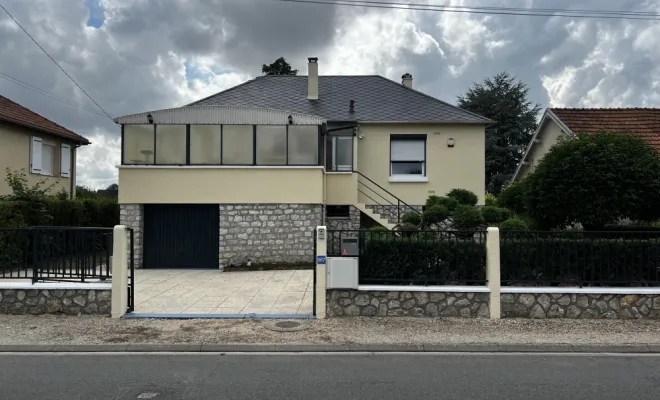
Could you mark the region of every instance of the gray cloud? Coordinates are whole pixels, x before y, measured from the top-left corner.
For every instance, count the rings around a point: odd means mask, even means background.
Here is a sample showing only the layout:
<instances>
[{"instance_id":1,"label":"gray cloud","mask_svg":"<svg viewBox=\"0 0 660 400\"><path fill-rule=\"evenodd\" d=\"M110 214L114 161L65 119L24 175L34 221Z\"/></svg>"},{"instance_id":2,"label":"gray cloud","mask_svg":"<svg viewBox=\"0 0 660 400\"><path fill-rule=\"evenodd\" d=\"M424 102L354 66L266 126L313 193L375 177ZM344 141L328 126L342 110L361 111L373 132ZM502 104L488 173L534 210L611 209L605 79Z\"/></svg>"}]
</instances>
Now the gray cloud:
<instances>
[{"instance_id":1,"label":"gray cloud","mask_svg":"<svg viewBox=\"0 0 660 400\"><path fill-rule=\"evenodd\" d=\"M146 110L178 106L239 83L260 73L260 66L282 56L306 74L306 56L320 56L320 72L338 74L379 73L397 81L405 71L413 74L415 87L451 103L472 84L505 69L528 84L533 101L546 105L583 106L660 106L660 66L660 29L657 22L473 15L283 3L270 0L102 0L104 23L99 29L85 26L90 13L82 0L5 0L4 5L111 115L122 115ZM0 93L89 138L95 143L80 151L78 178L85 184L107 186L116 175L119 129L107 118L68 106L0 79ZM0 14L0 71L89 108L95 107L36 47L5 15ZM625 0L616 8L660 11L658 0ZM598 9L606 8L599 0L578 0L571 7ZM534 7L558 8L554 0L531 0L526 3ZM519 1L505 0L499 5L520 6ZM198 74L186 77L186 66L193 67ZM488 0L470 2L492 6Z\"/></svg>"}]
</instances>

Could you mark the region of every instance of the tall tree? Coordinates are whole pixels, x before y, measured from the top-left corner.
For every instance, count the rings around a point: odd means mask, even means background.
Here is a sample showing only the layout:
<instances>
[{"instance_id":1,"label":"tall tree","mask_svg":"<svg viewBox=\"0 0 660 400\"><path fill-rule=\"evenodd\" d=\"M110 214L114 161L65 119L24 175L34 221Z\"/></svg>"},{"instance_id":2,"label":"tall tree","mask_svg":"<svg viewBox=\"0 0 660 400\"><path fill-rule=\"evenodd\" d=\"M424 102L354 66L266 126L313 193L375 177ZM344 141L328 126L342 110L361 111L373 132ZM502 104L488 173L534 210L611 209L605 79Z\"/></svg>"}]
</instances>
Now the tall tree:
<instances>
[{"instance_id":1,"label":"tall tree","mask_svg":"<svg viewBox=\"0 0 660 400\"><path fill-rule=\"evenodd\" d=\"M474 83L464 96L458 96L458 106L491 119L496 122L486 127L486 152L485 157L487 190L492 193L498 194L511 177L537 127L536 118L541 109L540 105L531 103L528 99L528 88L526 84L516 80L506 72L502 72L491 78L486 79L483 83Z\"/></svg>"},{"instance_id":2,"label":"tall tree","mask_svg":"<svg viewBox=\"0 0 660 400\"><path fill-rule=\"evenodd\" d=\"M298 71L296 68L296 70L292 69L291 65L282 57L280 57L271 64L270 65L262 64L262 75L297 75Z\"/></svg>"}]
</instances>

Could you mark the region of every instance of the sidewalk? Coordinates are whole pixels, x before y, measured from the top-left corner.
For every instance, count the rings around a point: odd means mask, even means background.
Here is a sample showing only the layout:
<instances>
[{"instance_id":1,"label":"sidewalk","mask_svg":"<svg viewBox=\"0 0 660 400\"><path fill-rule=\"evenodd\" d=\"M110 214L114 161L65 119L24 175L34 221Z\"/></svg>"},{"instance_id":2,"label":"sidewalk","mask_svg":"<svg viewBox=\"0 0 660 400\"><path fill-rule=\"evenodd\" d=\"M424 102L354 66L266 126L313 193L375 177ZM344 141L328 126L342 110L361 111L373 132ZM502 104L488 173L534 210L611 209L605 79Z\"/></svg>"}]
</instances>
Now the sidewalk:
<instances>
[{"instance_id":1,"label":"sidewalk","mask_svg":"<svg viewBox=\"0 0 660 400\"><path fill-rule=\"evenodd\" d=\"M115 320L101 317L83 316L14 316L0 315L0 351L556 351L625 352L660 352L660 321L562 320L536 320L508 319L497 321L482 319L362 318L348 318L321 320L298 320L306 329L290 332L278 332L266 328L265 324L272 324L275 320L240 319L230 320L159 320L137 319Z\"/></svg>"}]
</instances>

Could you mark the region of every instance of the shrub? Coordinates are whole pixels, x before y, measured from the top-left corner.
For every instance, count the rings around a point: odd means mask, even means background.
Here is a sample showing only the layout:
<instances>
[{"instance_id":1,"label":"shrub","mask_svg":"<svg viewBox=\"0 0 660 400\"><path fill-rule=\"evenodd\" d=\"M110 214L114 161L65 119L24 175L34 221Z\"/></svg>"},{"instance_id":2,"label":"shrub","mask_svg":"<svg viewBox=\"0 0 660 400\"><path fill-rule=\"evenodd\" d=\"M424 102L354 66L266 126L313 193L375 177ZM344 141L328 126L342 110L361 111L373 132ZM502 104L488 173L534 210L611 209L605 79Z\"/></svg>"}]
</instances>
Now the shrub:
<instances>
[{"instance_id":1,"label":"shrub","mask_svg":"<svg viewBox=\"0 0 660 400\"><path fill-rule=\"evenodd\" d=\"M500 230L528 230L529 228L527 223L523 220L519 218L514 217L506 220L499 225Z\"/></svg>"},{"instance_id":2,"label":"shrub","mask_svg":"<svg viewBox=\"0 0 660 400\"><path fill-rule=\"evenodd\" d=\"M475 207L464 205L460 205L452 215L454 228L458 230L471 231L475 231L484 224L484 220L482 216L480 211Z\"/></svg>"},{"instance_id":3,"label":"shrub","mask_svg":"<svg viewBox=\"0 0 660 400\"><path fill-rule=\"evenodd\" d=\"M440 205L433 205L425 210L422 215L422 219L426 225L434 224L438 224L446 220L450 215L450 213L446 206Z\"/></svg>"},{"instance_id":4,"label":"shrub","mask_svg":"<svg viewBox=\"0 0 660 400\"><path fill-rule=\"evenodd\" d=\"M455 199L460 205L474 206L478 203L478 198L476 194L469 190L456 188L447 193L447 197Z\"/></svg>"},{"instance_id":5,"label":"shrub","mask_svg":"<svg viewBox=\"0 0 660 400\"><path fill-rule=\"evenodd\" d=\"M499 206L506 208L518 214L526 214L525 197L527 188L526 184L526 180L514 182L505 187L497 199Z\"/></svg>"},{"instance_id":6,"label":"shrub","mask_svg":"<svg viewBox=\"0 0 660 400\"><path fill-rule=\"evenodd\" d=\"M596 230L625 218L634 220L651 221L660 218L660 207L656 207L660 200L660 155L643 140L631 135L611 133L600 133L591 135L582 135L579 140L573 140L553 146L527 178L526 208L528 213L540 226L548 228L561 228L578 222L587 230Z\"/></svg>"},{"instance_id":7,"label":"shrub","mask_svg":"<svg viewBox=\"0 0 660 400\"><path fill-rule=\"evenodd\" d=\"M517 284L534 281L543 286L568 284L615 285L636 286L657 285L657 272L660 268L660 241L656 239L643 239L623 240L616 238L600 238L580 232L568 234L561 233L561 240L554 236L556 231L540 237L538 233L504 232L500 236L501 277L503 282Z\"/></svg>"},{"instance_id":8,"label":"shrub","mask_svg":"<svg viewBox=\"0 0 660 400\"><path fill-rule=\"evenodd\" d=\"M425 285L438 285L450 283L470 283L476 281L484 282L485 276L485 245L469 240L433 240L420 233L413 233L408 236L398 237L387 235L376 236L366 240L360 260L359 278L361 284L389 284L404 285L408 284Z\"/></svg>"},{"instance_id":9,"label":"shrub","mask_svg":"<svg viewBox=\"0 0 660 400\"><path fill-rule=\"evenodd\" d=\"M21 225L26 227L39 226L70 226L93 227L111 227L119 223L119 206L116 201L104 199L78 201L80 200L61 200L57 198L49 198L29 201L0 201L0 227L13 227L17 224L16 220L19 220Z\"/></svg>"},{"instance_id":10,"label":"shrub","mask_svg":"<svg viewBox=\"0 0 660 400\"><path fill-rule=\"evenodd\" d=\"M381 225L377 225L372 227L369 229L372 231L380 232L378 231L388 231L390 230Z\"/></svg>"},{"instance_id":11,"label":"shrub","mask_svg":"<svg viewBox=\"0 0 660 400\"><path fill-rule=\"evenodd\" d=\"M486 223L493 224L497 224L506 220L511 217L511 213L508 209L491 206L485 206L480 209L483 218Z\"/></svg>"},{"instance_id":12,"label":"shrub","mask_svg":"<svg viewBox=\"0 0 660 400\"><path fill-rule=\"evenodd\" d=\"M422 217L419 213L413 212L408 212L403 214L401 218L401 222L404 224L409 224L414 226L418 226L420 225L422 221Z\"/></svg>"},{"instance_id":13,"label":"shrub","mask_svg":"<svg viewBox=\"0 0 660 400\"><path fill-rule=\"evenodd\" d=\"M485 205L488 206L498 206L498 204L497 197L491 193L486 193L485 201Z\"/></svg>"}]
</instances>

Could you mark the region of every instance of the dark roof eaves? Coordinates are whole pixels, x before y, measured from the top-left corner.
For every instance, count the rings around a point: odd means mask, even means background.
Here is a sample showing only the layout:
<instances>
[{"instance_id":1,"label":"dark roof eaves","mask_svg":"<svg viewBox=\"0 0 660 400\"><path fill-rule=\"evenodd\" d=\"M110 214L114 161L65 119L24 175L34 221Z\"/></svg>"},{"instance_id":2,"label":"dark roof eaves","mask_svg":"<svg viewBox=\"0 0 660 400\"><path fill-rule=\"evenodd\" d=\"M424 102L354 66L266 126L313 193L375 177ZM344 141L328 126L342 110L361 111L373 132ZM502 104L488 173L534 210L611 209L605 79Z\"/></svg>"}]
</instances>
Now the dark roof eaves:
<instances>
[{"instance_id":1,"label":"dark roof eaves","mask_svg":"<svg viewBox=\"0 0 660 400\"><path fill-rule=\"evenodd\" d=\"M41 133L50 135L69 140L69 141L83 145L88 145L92 143L86 138L77 134L75 134L78 138L67 135L57 132L50 131L42 128L39 128L29 124L21 123L20 121L12 120L7 119L0 117L0 122L4 122L13 125L26 129L34 131Z\"/></svg>"}]
</instances>

